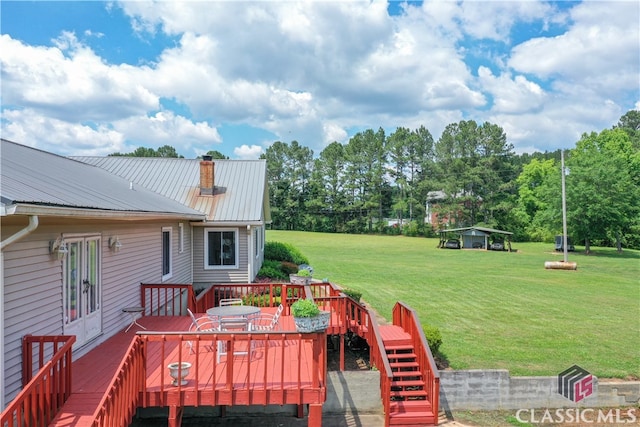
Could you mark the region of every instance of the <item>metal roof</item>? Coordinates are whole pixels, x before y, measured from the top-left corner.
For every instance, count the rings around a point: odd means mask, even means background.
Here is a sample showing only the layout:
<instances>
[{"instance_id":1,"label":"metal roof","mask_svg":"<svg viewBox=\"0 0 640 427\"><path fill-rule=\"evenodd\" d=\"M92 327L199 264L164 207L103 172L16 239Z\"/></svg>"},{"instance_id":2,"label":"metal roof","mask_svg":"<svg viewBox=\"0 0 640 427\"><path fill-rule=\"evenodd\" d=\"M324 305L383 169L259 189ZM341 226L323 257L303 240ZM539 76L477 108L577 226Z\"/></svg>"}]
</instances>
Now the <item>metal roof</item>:
<instances>
[{"instance_id":1,"label":"metal roof","mask_svg":"<svg viewBox=\"0 0 640 427\"><path fill-rule=\"evenodd\" d=\"M209 221L220 222L254 222L269 221L268 189L266 177L266 160L214 160L214 179L215 187L213 195L200 195L200 159L158 158L153 157L141 158L117 156L107 157L84 157L76 156L72 159L96 166L132 182L136 186L144 187L148 189L206 214Z\"/></svg>"},{"instance_id":2,"label":"metal roof","mask_svg":"<svg viewBox=\"0 0 640 427\"><path fill-rule=\"evenodd\" d=\"M456 232L462 232L472 230L476 230L481 231L487 233L493 233L511 235L514 233L510 232L494 229L484 227L474 226L472 227L467 227L448 229L442 229L438 230L439 233Z\"/></svg>"},{"instance_id":3,"label":"metal roof","mask_svg":"<svg viewBox=\"0 0 640 427\"><path fill-rule=\"evenodd\" d=\"M82 209L90 215L103 216L119 212L169 215L193 219L204 219L204 215L196 210L140 186L131 188L129 181L94 166L30 147L2 139L0 157L0 198L4 212L11 211L16 212L16 207L31 206L41 212L47 209L59 209L63 213L67 207L75 210Z\"/></svg>"}]
</instances>

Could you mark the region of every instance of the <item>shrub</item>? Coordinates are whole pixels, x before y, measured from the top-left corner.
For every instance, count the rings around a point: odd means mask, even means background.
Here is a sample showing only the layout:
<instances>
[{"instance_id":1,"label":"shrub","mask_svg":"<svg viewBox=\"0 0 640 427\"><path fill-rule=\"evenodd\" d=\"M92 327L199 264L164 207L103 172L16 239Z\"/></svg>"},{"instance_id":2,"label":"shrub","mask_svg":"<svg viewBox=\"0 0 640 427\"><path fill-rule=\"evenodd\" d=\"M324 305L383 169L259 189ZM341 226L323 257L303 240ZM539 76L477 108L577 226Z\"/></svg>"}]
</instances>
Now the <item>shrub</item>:
<instances>
[{"instance_id":1,"label":"shrub","mask_svg":"<svg viewBox=\"0 0 640 427\"><path fill-rule=\"evenodd\" d=\"M442 343L442 335L437 327L433 327L429 325L423 325L423 331L426 339L431 350L432 354L438 353L439 348Z\"/></svg>"},{"instance_id":2,"label":"shrub","mask_svg":"<svg viewBox=\"0 0 640 427\"><path fill-rule=\"evenodd\" d=\"M316 304L312 300L304 299L300 299L291 305L291 312L294 317L312 317L317 316L320 312L320 310Z\"/></svg>"},{"instance_id":3,"label":"shrub","mask_svg":"<svg viewBox=\"0 0 640 427\"><path fill-rule=\"evenodd\" d=\"M403 225L402 230L402 234L409 237L416 237L420 235L421 234L420 225L417 221L412 221L407 224Z\"/></svg>"},{"instance_id":4,"label":"shrub","mask_svg":"<svg viewBox=\"0 0 640 427\"><path fill-rule=\"evenodd\" d=\"M306 277L311 277L311 273L309 270L305 269L300 269L302 270L297 270L296 276Z\"/></svg>"},{"instance_id":5,"label":"shrub","mask_svg":"<svg viewBox=\"0 0 640 427\"><path fill-rule=\"evenodd\" d=\"M296 248L291 244L279 242L266 242L264 252L265 260L285 261L293 263L297 265L304 264L309 264L309 260Z\"/></svg>"},{"instance_id":6,"label":"shrub","mask_svg":"<svg viewBox=\"0 0 640 427\"><path fill-rule=\"evenodd\" d=\"M281 267L281 263L276 261L269 260L265 260L257 275L260 278L287 280L289 275L283 271Z\"/></svg>"},{"instance_id":7,"label":"shrub","mask_svg":"<svg viewBox=\"0 0 640 427\"><path fill-rule=\"evenodd\" d=\"M280 263L280 267L284 273L288 276L289 274L293 274L297 273L298 269L298 266L294 263L286 261L284 261Z\"/></svg>"},{"instance_id":8,"label":"shrub","mask_svg":"<svg viewBox=\"0 0 640 427\"><path fill-rule=\"evenodd\" d=\"M251 294L243 296L242 298L244 305L250 305L260 307L269 307L270 299L269 293L261 295ZM274 296L273 301L276 305L280 303L280 298Z\"/></svg>"},{"instance_id":9,"label":"shrub","mask_svg":"<svg viewBox=\"0 0 640 427\"><path fill-rule=\"evenodd\" d=\"M346 288L341 290L343 291L342 292L353 299L357 302L360 302L362 296L362 292L357 290Z\"/></svg>"}]
</instances>

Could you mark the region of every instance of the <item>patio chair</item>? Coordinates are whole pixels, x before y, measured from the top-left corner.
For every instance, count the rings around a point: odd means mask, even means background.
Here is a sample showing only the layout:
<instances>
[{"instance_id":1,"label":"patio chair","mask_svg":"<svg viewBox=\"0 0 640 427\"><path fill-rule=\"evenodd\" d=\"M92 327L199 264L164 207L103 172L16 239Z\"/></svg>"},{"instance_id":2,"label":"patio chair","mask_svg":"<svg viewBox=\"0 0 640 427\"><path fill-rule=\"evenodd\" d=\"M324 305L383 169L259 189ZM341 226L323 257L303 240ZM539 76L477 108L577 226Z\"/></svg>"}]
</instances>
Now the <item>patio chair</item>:
<instances>
[{"instance_id":1,"label":"patio chair","mask_svg":"<svg viewBox=\"0 0 640 427\"><path fill-rule=\"evenodd\" d=\"M219 319L218 330L222 332L242 332L249 331L249 322L247 318L233 317ZM222 356L227 356L227 361L229 361L228 356L230 342L223 339L218 341L217 363L219 364ZM242 356L249 355L249 349L242 349L238 350L238 343L244 346L245 342L236 342L234 346L233 356Z\"/></svg>"},{"instance_id":2,"label":"patio chair","mask_svg":"<svg viewBox=\"0 0 640 427\"><path fill-rule=\"evenodd\" d=\"M213 321L206 316L204 316L197 318L191 310L187 308L187 311L191 318L192 319L192 323L189 328L189 332L193 332L197 331L202 332L209 332L218 331L218 322ZM190 353L193 353L193 341L187 341L187 345L190 349ZM211 349L211 346L207 346L207 348Z\"/></svg>"},{"instance_id":3,"label":"patio chair","mask_svg":"<svg viewBox=\"0 0 640 427\"><path fill-rule=\"evenodd\" d=\"M206 321L210 319L206 316L204 316L197 318L196 317L192 311L188 308L187 307L187 311L192 320L192 324L197 328L201 322L205 322Z\"/></svg>"},{"instance_id":4,"label":"patio chair","mask_svg":"<svg viewBox=\"0 0 640 427\"><path fill-rule=\"evenodd\" d=\"M282 312L283 312L284 308L282 304L280 304L275 314L263 313L257 318L252 321L252 330L264 332L267 332L275 330L280 330L278 322Z\"/></svg>"},{"instance_id":5,"label":"patio chair","mask_svg":"<svg viewBox=\"0 0 640 427\"><path fill-rule=\"evenodd\" d=\"M243 300L239 298L227 298L223 299L220 299L219 304L219 306L240 305L243 305Z\"/></svg>"}]
</instances>

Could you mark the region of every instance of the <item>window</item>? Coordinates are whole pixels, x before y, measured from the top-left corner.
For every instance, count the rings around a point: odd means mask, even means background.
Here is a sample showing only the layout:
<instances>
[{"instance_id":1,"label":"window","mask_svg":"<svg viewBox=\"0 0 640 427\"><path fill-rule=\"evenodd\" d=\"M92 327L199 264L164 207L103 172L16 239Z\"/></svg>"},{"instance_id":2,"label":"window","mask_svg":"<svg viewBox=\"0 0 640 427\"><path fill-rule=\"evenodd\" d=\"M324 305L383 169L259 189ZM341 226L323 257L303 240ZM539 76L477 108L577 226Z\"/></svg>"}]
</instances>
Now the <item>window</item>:
<instances>
[{"instance_id":1,"label":"window","mask_svg":"<svg viewBox=\"0 0 640 427\"><path fill-rule=\"evenodd\" d=\"M172 249L171 245L172 239L172 227L163 227L162 230L162 280L164 281L172 277Z\"/></svg>"},{"instance_id":2,"label":"window","mask_svg":"<svg viewBox=\"0 0 640 427\"><path fill-rule=\"evenodd\" d=\"M205 268L238 268L238 233L237 229L205 229Z\"/></svg>"},{"instance_id":3,"label":"window","mask_svg":"<svg viewBox=\"0 0 640 427\"><path fill-rule=\"evenodd\" d=\"M256 227L258 228L254 228L254 246L255 258L259 258L260 255L264 248L264 228L260 227Z\"/></svg>"},{"instance_id":4,"label":"window","mask_svg":"<svg viewBox=\"0 0 640 427\"><path fill-rule=\"evenodd\" d=\"M183 253L184 251L184 225L183 223L179 223L179 235L178 237L179 241L178 246L179 244L179 253Z\"/></svg>"},{"instance_id":5,"label":"window","mask_svg":"<svg viewBox=\"0 0 640 427\"><path fill-rule=\"evenodd\" d=\"M257 258L259 254L259 228L254 228L254 247L255 257Z\"/></svg>"}]
</instances>

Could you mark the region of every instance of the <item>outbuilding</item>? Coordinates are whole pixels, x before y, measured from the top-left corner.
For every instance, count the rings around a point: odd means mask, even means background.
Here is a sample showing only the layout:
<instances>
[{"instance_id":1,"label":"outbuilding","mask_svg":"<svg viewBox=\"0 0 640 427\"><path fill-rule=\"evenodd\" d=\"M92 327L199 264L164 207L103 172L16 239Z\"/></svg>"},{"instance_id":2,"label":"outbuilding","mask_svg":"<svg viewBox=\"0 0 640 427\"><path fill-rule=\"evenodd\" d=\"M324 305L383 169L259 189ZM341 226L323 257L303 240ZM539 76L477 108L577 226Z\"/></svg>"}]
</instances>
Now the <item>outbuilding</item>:
<instances>
[{"instance_id":1,"label":"outbuilding","mask_svg":"<svg viewBox=\"0 0 640 427\"><path fill-rule=\"evenodd\" d=\"M438 231L440 238L439 248L442 248L447 239L454 235L460 240L462 248L469 249L504 250L512 251L510 239L513 234L512 232L476 226L466 227L450 229L442 229Z\"/></svg>"}]
</instances>

